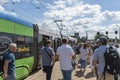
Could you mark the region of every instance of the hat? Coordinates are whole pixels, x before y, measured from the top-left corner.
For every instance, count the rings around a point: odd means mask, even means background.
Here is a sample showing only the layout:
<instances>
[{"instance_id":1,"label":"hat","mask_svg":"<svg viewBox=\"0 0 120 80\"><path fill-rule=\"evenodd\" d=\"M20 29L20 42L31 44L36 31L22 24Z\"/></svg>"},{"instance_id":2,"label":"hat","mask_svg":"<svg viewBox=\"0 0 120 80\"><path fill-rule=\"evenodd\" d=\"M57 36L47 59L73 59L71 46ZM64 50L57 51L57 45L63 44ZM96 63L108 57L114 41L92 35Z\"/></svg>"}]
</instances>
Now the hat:
<instances>
[{"instance_id":1,"label":"hat","mask_svg":"<svg viewBox=\"0 0 120 80\"><path fill-rule=\"evenodd\" d=\"M107 43L107 38L105 37L101 37L99 40L99 42L103 43Z\"/></svg>"}]
</instances>

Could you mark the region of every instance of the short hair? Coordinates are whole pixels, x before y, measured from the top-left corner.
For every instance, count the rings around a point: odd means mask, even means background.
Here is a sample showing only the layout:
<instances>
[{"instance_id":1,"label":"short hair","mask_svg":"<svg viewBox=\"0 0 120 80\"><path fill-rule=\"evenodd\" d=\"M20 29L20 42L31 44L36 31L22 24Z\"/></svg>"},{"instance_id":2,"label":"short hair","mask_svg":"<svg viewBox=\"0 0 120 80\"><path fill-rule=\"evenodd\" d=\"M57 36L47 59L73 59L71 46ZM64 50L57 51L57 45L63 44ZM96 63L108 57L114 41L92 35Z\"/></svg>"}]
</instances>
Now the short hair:
<instances>
[{"instance_id":1,"label":"short hair","mask_svg":"<svg viewBox=\"0 0 120 80\"><path fill-rule=\"evenodd\" d=\"M107 38L105 37L101 37L99 40L99 42L103 44L103 45L106 44L107 44Z\"/></svg>"},{"instance_id":2,"label":"short hair","mask_svg":"<svg viewBox=\"0 0 120 80\"><path fill-rule=\"evenodd\" d=\"M64 44L69 42L68 41L67 39L62 39L62 43Z\"/></svg>"},{"instance_id":3,"label":"short hair","mask_svg":"<svg viewBox=\"0 0 120 80\"><path fill-rule=\"evenodd\" d=\"M10 48L15 47L17 48L17 45L14 43L10 43Z\"/></svg>"},{"instance_id":4,"label":"short hair","mask_svg":"<svg viewBox=\"0 0 120 80\"><path fill-rule=\"evenodd\" d=\"M51 40L47 40L47 44L51 44L53 42Z\"/></svg>"}]
</instances>

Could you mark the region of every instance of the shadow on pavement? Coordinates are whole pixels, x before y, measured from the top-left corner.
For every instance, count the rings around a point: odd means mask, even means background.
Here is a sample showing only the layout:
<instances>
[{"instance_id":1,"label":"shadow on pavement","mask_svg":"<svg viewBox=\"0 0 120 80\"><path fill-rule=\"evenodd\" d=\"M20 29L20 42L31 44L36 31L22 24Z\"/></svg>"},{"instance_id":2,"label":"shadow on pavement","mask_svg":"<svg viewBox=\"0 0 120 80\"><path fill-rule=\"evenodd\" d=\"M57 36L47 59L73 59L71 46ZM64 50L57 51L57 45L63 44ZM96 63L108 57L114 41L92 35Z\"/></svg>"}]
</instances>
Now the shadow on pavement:
<instances>
[{"instance_id":1,"label":"shadow on pavement","mask_svg":"<svg viewBox=\"0 0 120 80\"><path fill-rule=\"evenodd\" d=\"M86 74L85 78L88 79L96 76L95 75L93 72L90 72Z\"/></svg>"},{"instance_id":2,"label":"shadow on pavement","mask_svg":"<svg viewBox=\"0 0 120 80\"><path fill-rule=\"evenodd\" d=\"M31 75L38 72L40 70L42 70L42 68L40 68L36 69L32 70L32 72L28 75Z\"/></svg>"},{"instance_id":3,"label":"shadow on pavement","mask_svg":"<svg viewBox=\"0 0 120 80\"><path fill-rule=\"evenodd\" d=\"M84 76L84 71L80 70L81 71L76 71L76 72L75 76L79 77L79 78Z\"/></svg>"},{"instance_id":4,"label":"shadow on pavement","mask_svg":"<svg viewBox=\"0 0 120 80\"><path fill-rule=\"evenodd\" d=\"M60 80L64 80L62 79L57 79Z\"/></svg>"}]
</instances>

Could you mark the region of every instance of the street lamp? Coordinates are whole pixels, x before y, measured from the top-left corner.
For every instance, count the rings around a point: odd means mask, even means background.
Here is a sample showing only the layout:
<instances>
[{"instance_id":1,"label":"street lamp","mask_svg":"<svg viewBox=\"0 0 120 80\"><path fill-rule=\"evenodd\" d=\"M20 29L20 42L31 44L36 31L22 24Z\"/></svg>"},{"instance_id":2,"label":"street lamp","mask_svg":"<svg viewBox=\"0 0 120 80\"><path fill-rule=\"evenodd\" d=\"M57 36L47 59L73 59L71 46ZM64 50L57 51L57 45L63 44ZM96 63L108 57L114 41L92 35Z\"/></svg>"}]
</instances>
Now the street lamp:
<instances>
[{"instance_id":1,"label":"street lamp","mask_svg":"<svg viewBox=\"0 0 120 80\"><path fill-rule=\"evenodd\" d=\"M89 27L84 25L84 27L86 31L85 30L86 34L86 38L88 39L88 33L87 28Z\"/></svg>"}]
</instances>

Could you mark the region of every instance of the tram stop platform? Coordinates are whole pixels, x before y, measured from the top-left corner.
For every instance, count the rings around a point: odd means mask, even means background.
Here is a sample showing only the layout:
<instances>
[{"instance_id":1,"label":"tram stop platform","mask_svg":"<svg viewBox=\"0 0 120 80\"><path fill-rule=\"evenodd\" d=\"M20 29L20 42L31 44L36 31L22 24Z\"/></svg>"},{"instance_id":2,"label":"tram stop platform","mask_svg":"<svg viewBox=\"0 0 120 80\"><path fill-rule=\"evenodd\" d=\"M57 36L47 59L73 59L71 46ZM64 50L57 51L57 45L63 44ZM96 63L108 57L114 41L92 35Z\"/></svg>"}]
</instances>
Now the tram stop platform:
<instances>
[{"instance_id":1,"label":"tram stop platform","mask_svg":"<svg viewBox=\"0 0 120 80\"><path fill-rule=\"evenodd\" d=\"M74 71L73 69L72 76L72 80L96 80L96 78L94 74L93 74L91 70L90 65L87 65L87 67L85 71L86 72L84 72L80 70L80 66L78 65L76 65L76 69ZM51 80L63 80L62 73L61 73L59 61L57 61L54 66L53 69ZM45 72L44 74L42 70L39 70L29 76L25 79L23 80L46 80L45 76Z\"/></svg>"}]
</instances>

